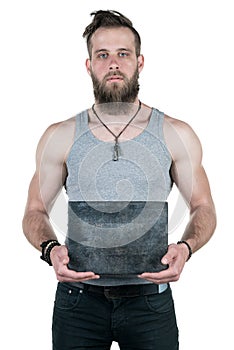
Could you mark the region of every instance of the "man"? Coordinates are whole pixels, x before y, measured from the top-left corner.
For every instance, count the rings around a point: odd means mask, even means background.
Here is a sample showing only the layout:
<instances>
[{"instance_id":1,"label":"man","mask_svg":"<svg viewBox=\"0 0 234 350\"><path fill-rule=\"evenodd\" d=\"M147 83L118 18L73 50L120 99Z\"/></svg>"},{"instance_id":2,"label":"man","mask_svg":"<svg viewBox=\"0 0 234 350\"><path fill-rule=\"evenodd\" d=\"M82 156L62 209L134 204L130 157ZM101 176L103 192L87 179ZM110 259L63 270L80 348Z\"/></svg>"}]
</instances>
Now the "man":
<instances>
[{"instance_id":1,"label":"man","mask_svg":"<svg viewBox=\"0 0 234 350\"><path fill-rule=\"evenodd\" d=\"M210 239L214 231L216 223L215 211L206 174L202 166L202 152L200 142L190 126L140 102L138 98L139 87L138 77L144 66L144 58L140 51L140 36L133 27L131 21L116 11L96 11L92 23L85 29L84 36L87 40L89 56L86 62L86 68L93 81L95 104L90 109L71 119L52 125L46 130L39 143L36 156L37 164L36 170L30 185L23 225L24 233L31 244L42 252L42 259L53 266L58 281L53 320L53 349L59 350L78 349L109 349L113 340L118 342L121 349L150 349L171 350L178 349L178 334L172 296L169 283L178 280L187 260ZM190 209L190 219L180 241L176 244L170 244L161 258L161 269L154 271L141 271L133 276L117 275L124 256L114 262L112 267L115 271L112 275L104 276L100 272L103 267L100 263L101 253L105 254L107 248L124 246L123 242L115 242L106 234L104 241L99 234L98 227L103 227L103 222L97 223L94 205L99 201L105 203L130 202L134 203L155 201L165 203L174 181ZM50 210L64 185L68 196L68 232L65 246L59 244L49 218ZM138 257L137 263L142 260L141 247L136 245ZM126 263L131 265L129 271L134 268L130 258ZM128 240L138 242L138 237L133 237ZM89 270L87 260L95 270ZM95 231L91 235L91 226L95 226ZM108 233L113 229L111 220ZM94 221L91 225L89 221L90 217ZM126 241L126 234L121 236ZM147 254L154 254L148 249Z\"/></svg>"}]
</instances>

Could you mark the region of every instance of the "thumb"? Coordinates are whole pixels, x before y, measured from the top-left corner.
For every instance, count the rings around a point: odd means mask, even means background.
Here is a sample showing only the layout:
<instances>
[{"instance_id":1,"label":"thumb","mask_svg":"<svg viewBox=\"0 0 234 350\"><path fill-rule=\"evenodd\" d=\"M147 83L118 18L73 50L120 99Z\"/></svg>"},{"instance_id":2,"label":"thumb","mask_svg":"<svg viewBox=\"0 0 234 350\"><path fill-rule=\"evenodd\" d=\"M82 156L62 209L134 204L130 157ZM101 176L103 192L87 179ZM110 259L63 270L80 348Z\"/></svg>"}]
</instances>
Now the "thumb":
<instances>
[{"instance_id":1,"label":"thumb","mask_svg":"<svg viewBox=\"0 0 234 350\"><path fill-rule=\"evenodd\" d=\"M162 264L166 265L171 263L174 260L175 256L175 252L173 250L173 245L169 245L168 248L168 249L167 253L163 256L161 260Z\"/></svg>"},{"instance_id":2,"label":"thumb","mask_svg":"<svg viewBox=\"0 0 234 350\"><path fill-rule=\"evenodd\" d=\"M64 265L67 265L69 262L68 250L67 250L66 246L62 246L63 250L62 251L61 258L62 256L62 261Z\"/></svg>"},{"instance_id":3,"label":"thumb","mask_svg":"<svg viewBox=\"0 0 234 350\"><path fill-rule=\"evenodd\" d=\"M65 245L61 245L63 246L58 247L58 254L57 252L60 261L65 265L67 265L69 261L68 251Z\"/></svg>"}]
</instances>

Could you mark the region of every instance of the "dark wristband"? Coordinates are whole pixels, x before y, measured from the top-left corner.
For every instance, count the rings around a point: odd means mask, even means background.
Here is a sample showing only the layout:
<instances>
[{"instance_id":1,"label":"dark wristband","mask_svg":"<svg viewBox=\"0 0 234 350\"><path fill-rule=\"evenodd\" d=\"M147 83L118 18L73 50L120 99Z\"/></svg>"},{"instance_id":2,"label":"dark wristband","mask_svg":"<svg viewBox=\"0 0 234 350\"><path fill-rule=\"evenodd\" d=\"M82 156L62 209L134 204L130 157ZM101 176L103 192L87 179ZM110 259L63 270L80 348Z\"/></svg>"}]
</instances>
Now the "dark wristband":
<instances>
[{"instance_id":1,"label":"dark wristband","mask_svg":"<svg viewBox=\"0 0 234 350\"><path fill-rule=\"evenodd\" d=\"M42 255L40 257L43 261L47 262L51 267L52 265L52 263L50 257L51 250L56 246L60 246L61 244L56 240L47 240L49 241L41 242L43 243L39 246L42 248Z\"/></svg>"},{"instance_id":2,"label":"dark wristband","mask_svg":"<svg viewBox=\"0 0 234 350\"><path fill-rule=\"evenodd\" d=\"M187 246L189 253L188 257L186 261L188 261L191 257L193 253L191 247L190 246L186 241L182 240L183 241L178 241L177 244L185 244Z\"/></svg>"}]
</instances>

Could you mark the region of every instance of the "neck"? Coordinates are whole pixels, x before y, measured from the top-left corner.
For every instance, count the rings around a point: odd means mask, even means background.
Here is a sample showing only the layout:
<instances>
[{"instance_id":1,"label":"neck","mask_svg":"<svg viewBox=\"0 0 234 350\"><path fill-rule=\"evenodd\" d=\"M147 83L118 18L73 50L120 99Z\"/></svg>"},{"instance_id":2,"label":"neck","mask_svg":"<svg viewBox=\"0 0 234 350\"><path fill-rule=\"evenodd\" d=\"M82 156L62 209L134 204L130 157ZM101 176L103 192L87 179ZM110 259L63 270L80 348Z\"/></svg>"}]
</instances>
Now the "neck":
<instances>
[{"instance_id":1,"label":"neck","mask_svg":"<svg viewBox=\"0 0 234 350\"><path fill-rule=\"evenodd\" d=\"M95 101L95 107L98 113L102 114L103 115L116 116L125 115L125 116L135 112L136 106L138 106L140 102L139 99L136 99L133 103L125 102L112 102L101 104L97 101Z\"/></svg>"}]
</instances>

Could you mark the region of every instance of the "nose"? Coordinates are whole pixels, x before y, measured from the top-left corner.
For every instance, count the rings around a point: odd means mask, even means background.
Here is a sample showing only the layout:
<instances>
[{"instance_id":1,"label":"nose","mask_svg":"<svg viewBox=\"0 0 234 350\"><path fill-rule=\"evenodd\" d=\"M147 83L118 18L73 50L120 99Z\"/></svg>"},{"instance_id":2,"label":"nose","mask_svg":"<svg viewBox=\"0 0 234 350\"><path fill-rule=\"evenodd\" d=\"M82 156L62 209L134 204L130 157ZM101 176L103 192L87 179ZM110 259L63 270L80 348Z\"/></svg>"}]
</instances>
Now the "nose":
<instances>
[{"instance_id":1,"label":"nose","mask_svg":"<svg viewBox=\"0 0 234 350\"><path fill-rule=\"evenodd\" d=\"M117 61L113 58L112 58L109 65L109 70L118 70L119 69L119 65Z\"/></svg>"}]
</instances>

